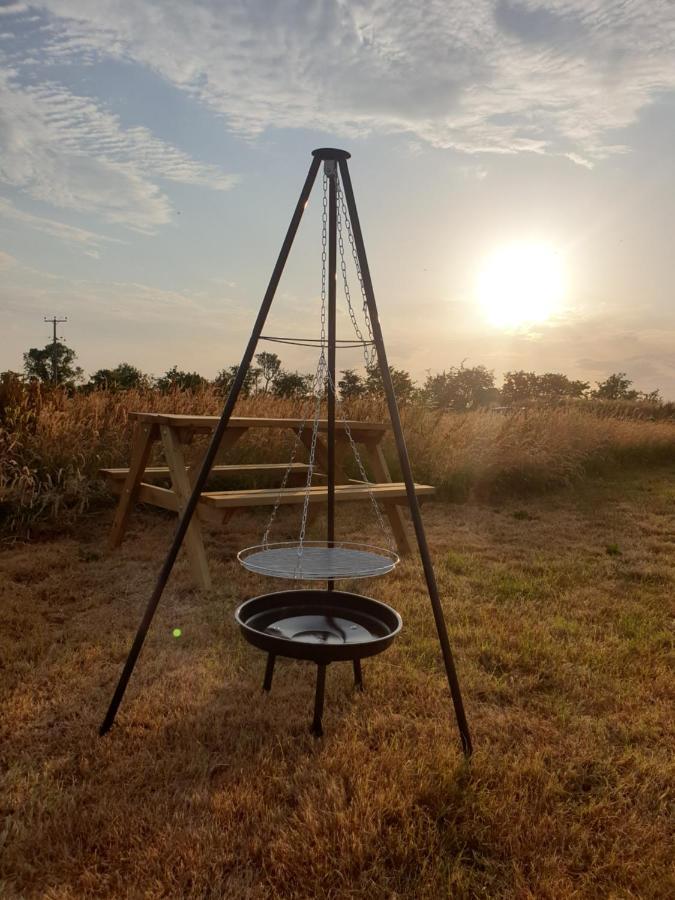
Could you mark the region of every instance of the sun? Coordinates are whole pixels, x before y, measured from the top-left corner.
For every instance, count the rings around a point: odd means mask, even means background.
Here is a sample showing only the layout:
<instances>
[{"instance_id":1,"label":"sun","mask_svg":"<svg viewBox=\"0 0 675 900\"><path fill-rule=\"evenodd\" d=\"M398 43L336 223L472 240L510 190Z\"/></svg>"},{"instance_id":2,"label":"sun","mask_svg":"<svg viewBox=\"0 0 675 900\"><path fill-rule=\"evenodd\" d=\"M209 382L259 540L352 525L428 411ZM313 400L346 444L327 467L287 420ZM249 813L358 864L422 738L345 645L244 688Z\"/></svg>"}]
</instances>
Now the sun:
<instances>
[{"instance_id":1,"label":"sun","mask_svg":"<svg viewBox=\"0 0 675 900\"><path fill-rule=\"evenodd\" d=\"M564 276L561 256L549 244L519 243L502 247L486 259L477 276L476 289L477 298L487 319L495 326L505 329L512 329L547 321L560 310L564 292Z\"/></svg>"}]
</instances>

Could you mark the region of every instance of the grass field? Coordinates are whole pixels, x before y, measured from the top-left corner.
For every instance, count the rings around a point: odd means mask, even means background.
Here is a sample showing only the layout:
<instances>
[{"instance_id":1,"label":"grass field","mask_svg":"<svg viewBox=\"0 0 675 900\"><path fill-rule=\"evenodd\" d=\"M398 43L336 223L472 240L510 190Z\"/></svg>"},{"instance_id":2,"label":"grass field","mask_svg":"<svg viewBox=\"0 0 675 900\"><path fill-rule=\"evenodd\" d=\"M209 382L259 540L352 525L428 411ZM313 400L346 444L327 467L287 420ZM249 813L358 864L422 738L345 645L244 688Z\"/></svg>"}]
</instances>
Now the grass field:
<instances>
[{"instance_id":1,"label":"grass field","mask_svg":"<svg viewBox=\"0 0 675 900\"><path fill-rule=\"evenodd\" d=\"M537 492L576 482L609 467L642 466L675 461L675 422L671 405L638 404L583 401L566 405L527 409L503 415L485 410L454 413L435 411L419 403L402 407L402 420L417 481L433 483L442 498L460 500ZM197 391L162 393L157 390L102 391L75 394L12 382L0 384L0 540L7 535L24 537L55 526L59 531L108 497L97 472L101 466L121 466L127 464L131 432L130 412L136 410L197 414L219 414L223 403L222 394L211 385ZM260 430L237 444L236 462L286 461L290 454L289 436L277 430ZM236 415L286 417L313 415L313 402L260 394L238 400ZM368 421L388 421L384 400L374 397L347 402L338 414ZM400 474L391 434L385 439L384 450L395 478Z\"/></svg>"},{"instance_id":2,"label":"grass field","mask_svg":"<svg viewBox=\"0 0 675 900\"><path fill-rule=\"evenodd\" d=\"M96 732L170 537L172 520L156 511L135 514L129 539L116 554L104 550L111 509L86 513L67 535L6 547L0 554L2 721L0 895L9 898L157 897L664 898L673 895L673 584L675 577L675 466L621 472L543 496L495 503L427 504L425 515L476 748L470 767L462 762L430 611L417 562L406 562L391 576L360 586L400 610L405 630L389 652L364 664L366 693L353 693L348 664L329 668L324 739L309 737L313 674L305 664L279 661L271 695L260 695L264 658L237 635L231 614L239 601L270 586L237 568L233 551L258 537L264 513L237 518L237 534L210 532L207 542L217 589L207 596L192 590L184 557L174 572L115 726L104 740Z\"/></svg>"}]
</instances>

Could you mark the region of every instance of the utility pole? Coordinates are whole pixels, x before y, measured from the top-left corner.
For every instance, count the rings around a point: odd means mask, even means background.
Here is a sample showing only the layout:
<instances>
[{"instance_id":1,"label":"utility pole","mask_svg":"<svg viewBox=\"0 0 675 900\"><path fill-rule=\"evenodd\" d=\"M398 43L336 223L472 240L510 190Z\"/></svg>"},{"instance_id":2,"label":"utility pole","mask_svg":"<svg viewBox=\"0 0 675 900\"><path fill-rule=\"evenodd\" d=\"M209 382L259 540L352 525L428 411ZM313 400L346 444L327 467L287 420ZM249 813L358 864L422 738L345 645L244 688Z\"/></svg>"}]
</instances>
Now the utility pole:
<instances>
[{"instance_id":1,"label":"utility pole","mask_svg":"<svg viewBox=\"0 0 675 900\"><path fill-rule=\"evenodd\" d=\"M54 385L58 385L58 353L57 346L58 340L56 331L57 325L68 321L67 317L59 319L55 316L51 318L44 317L44 322L53 324L52 356L52 378Z\"/></svg>"}]
</instances>

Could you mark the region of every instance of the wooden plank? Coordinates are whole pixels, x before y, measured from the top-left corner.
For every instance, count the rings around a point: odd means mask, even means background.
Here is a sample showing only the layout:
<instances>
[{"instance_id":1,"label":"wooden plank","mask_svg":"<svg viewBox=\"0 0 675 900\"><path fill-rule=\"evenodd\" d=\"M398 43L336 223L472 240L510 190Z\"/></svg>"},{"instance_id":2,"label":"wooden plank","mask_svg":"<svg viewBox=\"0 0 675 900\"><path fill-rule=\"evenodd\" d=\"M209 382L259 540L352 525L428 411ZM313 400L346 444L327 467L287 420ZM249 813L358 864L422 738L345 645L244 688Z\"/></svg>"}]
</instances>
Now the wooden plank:
<instances>
[{"instance_id":1,"label":"wooden plank","mask_svg":"<svg viewBox=\"0 0 675 900\"><path fill-rule=\"evenodd\" d=\"M219 416L190 415L144 412L130 412L128 418L138 421L159 425L169 425L175 428L187 428L195 430L213 430L220 419ZM282 428L297 429L307 420L299 418L259 417L231 417L228 423L228 429L269 428ZM349 425L353 434L355 430L365 433L373 434L384 433L390 428L390 424L356 421L350 421ZM319 431L323 432L327 431L327 420L322 418L319 422ZM336 425L336 430L344 430L344 423L337 420ZM312 423L309 422L307 426L311 433Z\"/></svg>"},{"instance_id":2,"label":"wooden plank","mask_svg":"<svg viewBox=\"0 0 675 900\"><path fill-rule=\"evenodd\" d=\"M178 512L178 504L174 490L147 483L140 483L137 498L137 503L145 503L174 512ZM223 520L223 513L213 508L208 508L201 504L199 508L200 516L213 523L219 525ZM120 494L122 490L122 483L118 481L111 482L111 488L115 493ZM224 511L231 514L235 510Z\"/></svg>"},{"instance_id":3,"label":"wooden plank","mask_svg":"<svg viewBox=\"0 0 675 900\"><path fill-rule=\"evenodd\" d=\"M242 474L258 472L275 471L285 472L289 467L287 463L264 463L266 464L218 465L213 466L211 472L217 474ZM124 480L130 470L126 468L101 468L98 473L112 480ZM143 478L160 477L169 476L170 470L168 466L145 467ZM292 463L291 472L306 472L310 466L304 463ZM187 470L192 471L193 467L188 466Z\"/></svg>"},{"instance_id":4,"label":"wooden plank","mask_svg":"<svg viewBox=\"0 0 675 900\"><path fill-rule=\"evenodd\" d=\"M139 502L147 503L174 512L178 512L179 508L177 497L173 490L149 484L142 483L139 490L138 497Z\"/></svg>"},{"instance_id":5,"label":"wooden plank","mask_svg":"<svg viewBox=\"0 0 675 900\"><path fill-rule=\"evenodd\" d=\"M152 449L152 445L157 435L155 426L144 422L136 422L134 429L131 458L130 464L115 514L109 537L109 543L111 547L119 546L123 538L131 509L137 497L140 483Z\"/></svg>"},{"instance_id":6,"label":"wooden plank","mask_svg":"<svg viewBox=\"0 0 675 900\"><path fill-rule=\"evenodd\" d=\"M259 489L211 492L206 492L201 495L201 503L219 508L273 505L278 495L280 504L303 503L305 494L305 488ZM400 499L403 503L407 497L404 483L373 484L369 485L349 483L336 485L335 492L336 501L361 500L368 497L371 490L377 499L386 500ZM309 490L309 503L325 502L327 495L327 486L312 486ZM426 485L415 485L417 496L429 496L435 493L434 487Z\"/></svg>"},{"instance_id":7,"label":"wooden plank","mask_svg":"<svg viewBox=\"0 0 675 900\"><path fill-rule=\"evenodd\" d=\"M176 496L179 514L183 511L191 494L191 486L181 446L177 436L172 428L163 424L160 428L165 458L169 467L173 490ZM199 517L195 514L191 520L186 532L184 544L188 555L193 576L198 586L206 590L211 589L211 579L204 547Z\"/></svg>"},{"instance_id":8,"label":"wooden plank","mask_svg":"<svg viewBox=\"0 0 675 900\"><path fill-rule=\"evenodd\" d=\"M400 504L390 501L383 501L384 508L392 529L398 550L400 555L406 555L412 553L412 546L406 521ZM372 469L374 477L380 482L392 483L392 477L380 442L367 441L366 450Z\"/></svg>"},{"instance_id":9,"label":"wooden plank","mask_svg":"<svg viewBox=\"0 0 675 900\"><path fill-rule=\"evenodd\" d=\"M317 438L315 449L315 465L319 465L326 471L328 467L328 460L326 447L322 441ZM304 430L300 435L300 439L302 443L308 451L308 460L311 456L312 438L312 431L311 430Z\"/></svg>"}]
</instances>

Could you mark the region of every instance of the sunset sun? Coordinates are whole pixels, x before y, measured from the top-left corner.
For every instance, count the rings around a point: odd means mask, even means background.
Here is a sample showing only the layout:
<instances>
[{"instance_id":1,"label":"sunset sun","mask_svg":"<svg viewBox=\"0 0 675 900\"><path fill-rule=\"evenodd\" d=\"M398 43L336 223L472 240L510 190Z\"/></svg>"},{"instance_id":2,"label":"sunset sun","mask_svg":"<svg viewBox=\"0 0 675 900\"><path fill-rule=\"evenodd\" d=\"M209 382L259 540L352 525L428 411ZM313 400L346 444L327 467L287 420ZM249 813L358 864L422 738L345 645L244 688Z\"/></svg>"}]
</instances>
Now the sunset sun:
<instances>
[{"instance_id":1,"label":"sunset sun","mask_svg":"<svg viewBox=\"0 0 675 900\"><path fill-rule=\"evenodd\" d=\"M479 270L476 285L477 299L488 321L496 327L507 329L545 322L559 311L564 293L564 275L560 256L549 244L523 243L505 246L497 250L485 259Z\"/></svg>"}]
</instances>

